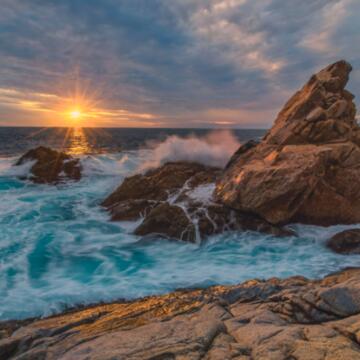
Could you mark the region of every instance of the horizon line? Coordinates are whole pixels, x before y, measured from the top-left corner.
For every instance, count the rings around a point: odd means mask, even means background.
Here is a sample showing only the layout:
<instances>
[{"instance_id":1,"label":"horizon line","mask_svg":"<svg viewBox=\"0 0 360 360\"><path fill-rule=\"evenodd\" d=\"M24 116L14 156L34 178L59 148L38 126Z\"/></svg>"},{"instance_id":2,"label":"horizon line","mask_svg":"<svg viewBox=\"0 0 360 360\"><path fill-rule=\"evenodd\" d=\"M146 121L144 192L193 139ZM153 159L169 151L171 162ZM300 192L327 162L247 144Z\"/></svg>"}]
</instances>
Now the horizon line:
<instances>
[{"instance_id":1,"label":"horizon line","mask_svg":"<svg viewBox=\"0 0 360 360\"><path fill-rule=\"evenodd\" d=\"M114 126L115 127L107 126L51 126L43 126L35 125L31 126L15 125L0 125L0 128L57 128L61 129L76 128L94 129L98 128L102 129L106 128L111 129L170 129L179 130L184 129L207 130L267 130L271 127L256 128L246 127L235 127L231 128L227 127L126 127L118 126L120 127Z\"/></svg>"}]
</instances>

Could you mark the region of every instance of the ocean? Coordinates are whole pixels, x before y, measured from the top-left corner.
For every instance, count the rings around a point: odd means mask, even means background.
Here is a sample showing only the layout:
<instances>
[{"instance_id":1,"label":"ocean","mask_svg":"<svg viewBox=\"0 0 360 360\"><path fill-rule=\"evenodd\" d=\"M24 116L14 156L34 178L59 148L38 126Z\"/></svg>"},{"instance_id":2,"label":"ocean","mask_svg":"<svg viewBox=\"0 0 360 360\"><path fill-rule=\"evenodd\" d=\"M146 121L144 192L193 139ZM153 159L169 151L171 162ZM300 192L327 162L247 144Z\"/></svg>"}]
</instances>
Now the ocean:
<instances>
[{"instance_id":1,"label":"ocean","mask_svg":"<svg viewBox=\"0 0 360 360\"><path fill-rule=\"evenodd\" d=\"M109 216L98 204L127 176L143 170L150 164L159 164L169 160L195 160L214 165L224 165L238 144L247 140L262 138L265 130L236 130L231 133L199 129L78 129L0 128L0 319L17 319L54 314L75 305L122 299L130 299L148 295L165 293L178 288L201 287L217 284L233 284L254 278L285 277L295 275L317 278L345 267L358 265L358 257L337 255L328 250L324 244L329 236L348 227L336 226L325 228L313 226L291 225L298 233L298 237L280 238L252 232L231 232L213 236L199 245L159 239L148 242L130 233L137 223L109 221ZM64 183L56 186L34 184L21 179L29 170L29 166L13 167L14 162L25 150L42 145L64 150L81 159L84 171L81 181Z\"/></svg>"}]
</instances>

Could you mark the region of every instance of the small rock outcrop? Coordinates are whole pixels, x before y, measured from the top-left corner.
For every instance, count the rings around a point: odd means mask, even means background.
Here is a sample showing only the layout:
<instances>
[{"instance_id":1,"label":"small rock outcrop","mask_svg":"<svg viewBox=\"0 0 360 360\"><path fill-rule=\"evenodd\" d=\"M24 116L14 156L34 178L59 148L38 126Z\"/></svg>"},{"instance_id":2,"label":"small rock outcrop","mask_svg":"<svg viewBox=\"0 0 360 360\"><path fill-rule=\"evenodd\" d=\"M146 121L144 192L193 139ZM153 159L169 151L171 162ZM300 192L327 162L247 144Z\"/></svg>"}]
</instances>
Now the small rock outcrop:
<instances>
[{"instance_id":1,"label":"small rock outcrop","mask_svg":"<svg viewBox=\"0 0 360 360\"><path fill-rule=\"evenodd\" d=\"M197 242L207 236L229 230L247 230L260 231L281 236L294 235L291 231L275 227L251 214L245 214L214 202L212 196L216 180L221 173L221 169L210 167L195 163L181 162L170 162L143 174L139 174L126 178L118 188L104 200L102 204L110 213L112 221L125 221L143 219L142 223L135 229L135 234L142 236L150 235L159 236L191 242Z\"/></svg>"},{"instance_id":2,"label":"small rock outcrop","mask_svg":"<svg viewBox=\"0 0 360 360\"><path fill-rule=\"evenodd\" d=\"M170 162L157 168L148 171L144 174L139 174L125 178L119 187L102 202L102 206L110 207L114 204L130 200L140 200L165 201L169 199L169 194L175 193L183 188L186 184L189 189L192 189L200 184L213 183L221 171L220 169L203 165L197 163L181 162Z\"/></svg>"},{"instance_id":3,"label":"small rock outcrop","mask_svg":"<svg viewBox=\"0 0 360 360\"><path fill-rule=\"evenodd\" d=\"M0 323L0 356L1 360L18 359L31 359L96 360L125 359L129 360L154 359L224 360L228 359L255 360L323 360L360 359L360 269L350 269L340 273L328 276L321 280L312 281L299 276L286 279L273 278L266 281L252 280L233 286L217 286L201 290L187 290L133 301L98 305L43 319Z\"/></svg>"},{"instance_id":4,"label":"small rock outcrop","mask_svg":"<svg viewBox=\"0 0 360 360\"><path fill-rule=\"evenodd\" d=\"M54 150L46 147L40 146L27 152L16 162L15 166L22 165L27 162L34 162L30 170L31 173L30 180L36 183L57 183L64 179L69 179L77 181L81 179L81 166L79 160L65 153Z\"/></svg>"},{"instance_id":5,"label":"small rock outcrop","mask_svg":"<svg viewBox=\"0 0 360 360\"><path fill-rule=\"evenodd\" d=\"M273 224L282 224L297 222L320 225L347 224L360 222L360 182L354 180L360 178L360 131L355 118L356 110L352 94L345 89L352 68L346 61L339 61L327 67L311 77L307 84L289 100L279 114L273 127L259 144L251 143L242 146L233 157L217 183L215 197L218 201L232 208L257 215Z\"/></svg>"},{"instance_id":6,"label":"small rock outcrop","mask_svg":"<svg viewBox=\"0 0 360 360\"><path fill-rule=\"evenodd\" d=\"M330 249L337 253L346 255L351 254L360 254L360 229L352 229L350 230L346 230L336 234L328 240L327 245Z\"/></svg>"},{"instance_id":7,"label":"small rock outcrop","mask_svg":"<svg viewBox=\"0 0 360 360\"><path fill-rule=\"evenodd\" d=\"M152 209L141 224L136 228L135 233L137 235L144 236L149 234L154 235L158 234L158 235L190 242L196 242L196 230L194 225L186 213L181 207L164 202L158 205Z\"/></svg>"}]
</instances>

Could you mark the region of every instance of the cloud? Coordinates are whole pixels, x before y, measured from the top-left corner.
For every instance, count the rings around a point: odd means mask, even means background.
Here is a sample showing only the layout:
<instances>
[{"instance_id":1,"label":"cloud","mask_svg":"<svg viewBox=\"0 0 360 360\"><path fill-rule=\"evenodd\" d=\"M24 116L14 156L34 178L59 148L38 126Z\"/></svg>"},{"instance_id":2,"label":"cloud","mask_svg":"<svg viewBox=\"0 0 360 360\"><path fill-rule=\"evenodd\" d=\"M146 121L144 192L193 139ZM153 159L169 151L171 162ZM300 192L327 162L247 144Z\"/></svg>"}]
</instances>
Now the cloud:
<instances>
[{"instance_id":1,"label":"cloud","mask_svg":"<svg viewBox=\"0 0 360 360\"><path fill-rule=\"evenodd\" d=\"M268 56L267 52L269 48L266 37L266 32L252 27L251 22L257 19L245 9L246 0L222 0L220 1L214 1L209 7L198 9L190 18L190 28L193 33L196 51L203 53L206 49L211 48L218 56L219 60L243 70L259 70L268 75L278 72L285 64L285 60ZM238 17L234 17L234 12L238 12ZM246 18L241 14L246 13Z\"/></svg>"},{"instance_id":2,"label":"cloud","mask_svg":"<svg viewBox=\"0 0 360 360\"><path fill-rule=\"evenodd\" d=\"M339 52L338 46L335 41L336 32L346 19L352 0L342 0L329 5L323 8L320 12L318 18L314 20L309 32L304 37L300 42L299 45L304 47L314 52L317 52L329 54L335 54Z\"/></svg>"},{"instance_id":3,"label":"cloud","mask_svg":"<svg viewBox=\"0 0 360 360\"><path fill-rule=\"evenodd\" d=\"M268 127L287 98L306 81L313 72L340 58L346 58L360 69L360 58L355 45L360 39L357 15L360 11L360 3L356 0L297 0L285 2L281 0L139 0L31 0L2 0L0 18L0 87L19 92L28 106L19 105L17 94L0 95L0 121L35 124L46 123L46 113L39 115L40 109L54 110L56 101L74 97L74 88L79 87L84 96L97 101L92 106L99 116L90 122L99 126L225 126ZM356 95L360 93L360 77L355 70L351 86ZM59 98L45 101L33 96L37 93L51 94Z\"/></svg>"}]
</instances>

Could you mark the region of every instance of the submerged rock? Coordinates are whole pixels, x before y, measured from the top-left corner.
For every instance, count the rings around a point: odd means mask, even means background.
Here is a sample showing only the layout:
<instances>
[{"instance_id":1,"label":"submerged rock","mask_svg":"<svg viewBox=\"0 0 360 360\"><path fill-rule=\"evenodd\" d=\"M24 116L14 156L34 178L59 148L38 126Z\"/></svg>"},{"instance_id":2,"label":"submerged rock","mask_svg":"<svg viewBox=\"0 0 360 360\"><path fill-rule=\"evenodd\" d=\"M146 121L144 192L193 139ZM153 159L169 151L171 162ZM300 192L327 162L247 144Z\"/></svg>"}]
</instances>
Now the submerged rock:
<instances>
[{"instance_id":1,"label":"submerged rock","mask_svg":"<svg viewBox=\"0 0 360 360\"><path fill-rule=\"evenodd\" d=\"M30 179L36 183L56 183L65 178L77 181L81 179L81 166L79 160L65 153L54 150L46 147L40 146L27 152L16 162L15 166L22 165L27 162L33 161L34 163L30 169L31 175Z\"/></svg>"},{"instance_id":2,"label":"submerged rock","mask_svg":"<svg viewBox=\"0 0 360 360\"><path fill-rule=\"evenodd\" d=\"M340 61L327 67L311 78L306 85L289 100L279 114L273 127L259 144L245 145L239 149L218 181L215 193L216 200L234 209L255 214L273 224L284 224L292 222L299 222L319 225L346 224L360 222L360 182L353 180L360 177L360 132L355 117L356 110L352 94L344 89L352 67L346 61Z\"/></svg>"},{"instance_id":3,"label":"submerged rock","mask_svg":"<svg viewBox=\"0 0 360 360\"><path fill-rule=\"evenodd\" d=\"M267 222L251 214L245 214L214 202L212 196L216 179L221 173L221 169L210 167L195 163L179 162L171 162L149 171L144 174L139 174L126 178L120 186L101 204L106 207L110 213L113 221L137 220L143 217L143 221L135 230L135 234L143 236L152 235L192 242L199 241L209 235L217 234L231 230L248 230L259 231L281 236L295 235L290 231L273 226Z\"/></svg>"},{"instance_id":4,"label":"submerged rock","mask_svg":"<svg viewBox=\"0 0 360 360\"><path fill-rule=\"evenodd\" d=\"M327 245L332 251L342 254L360 254L360 229L352 229L350 230L346 230L338 233L328 240Z\"/></svg>"},{"instance_id":5,"label":"submerged rock","mask_svg":"<svg viewBox=\"0 0 360 360\"><path fill-rule=\"evenodd\" d=\"M358 344L360 323L360 269L351 269L314 281L299 276L286 279L273 278L266 281L252 280L233 286L217 286L199 290L183 290L160 296L154 296L129 302L122 302L93 306L42 319L0 323L0 331L3 335L0 345L0 358L4 360L11 359L100 359L104 360L117 359L137 360L142 359L200 359L287 360L291 359L304 360L312 359L325 360L360 359L360 348Z\"/></svg>"}]
</instances>

